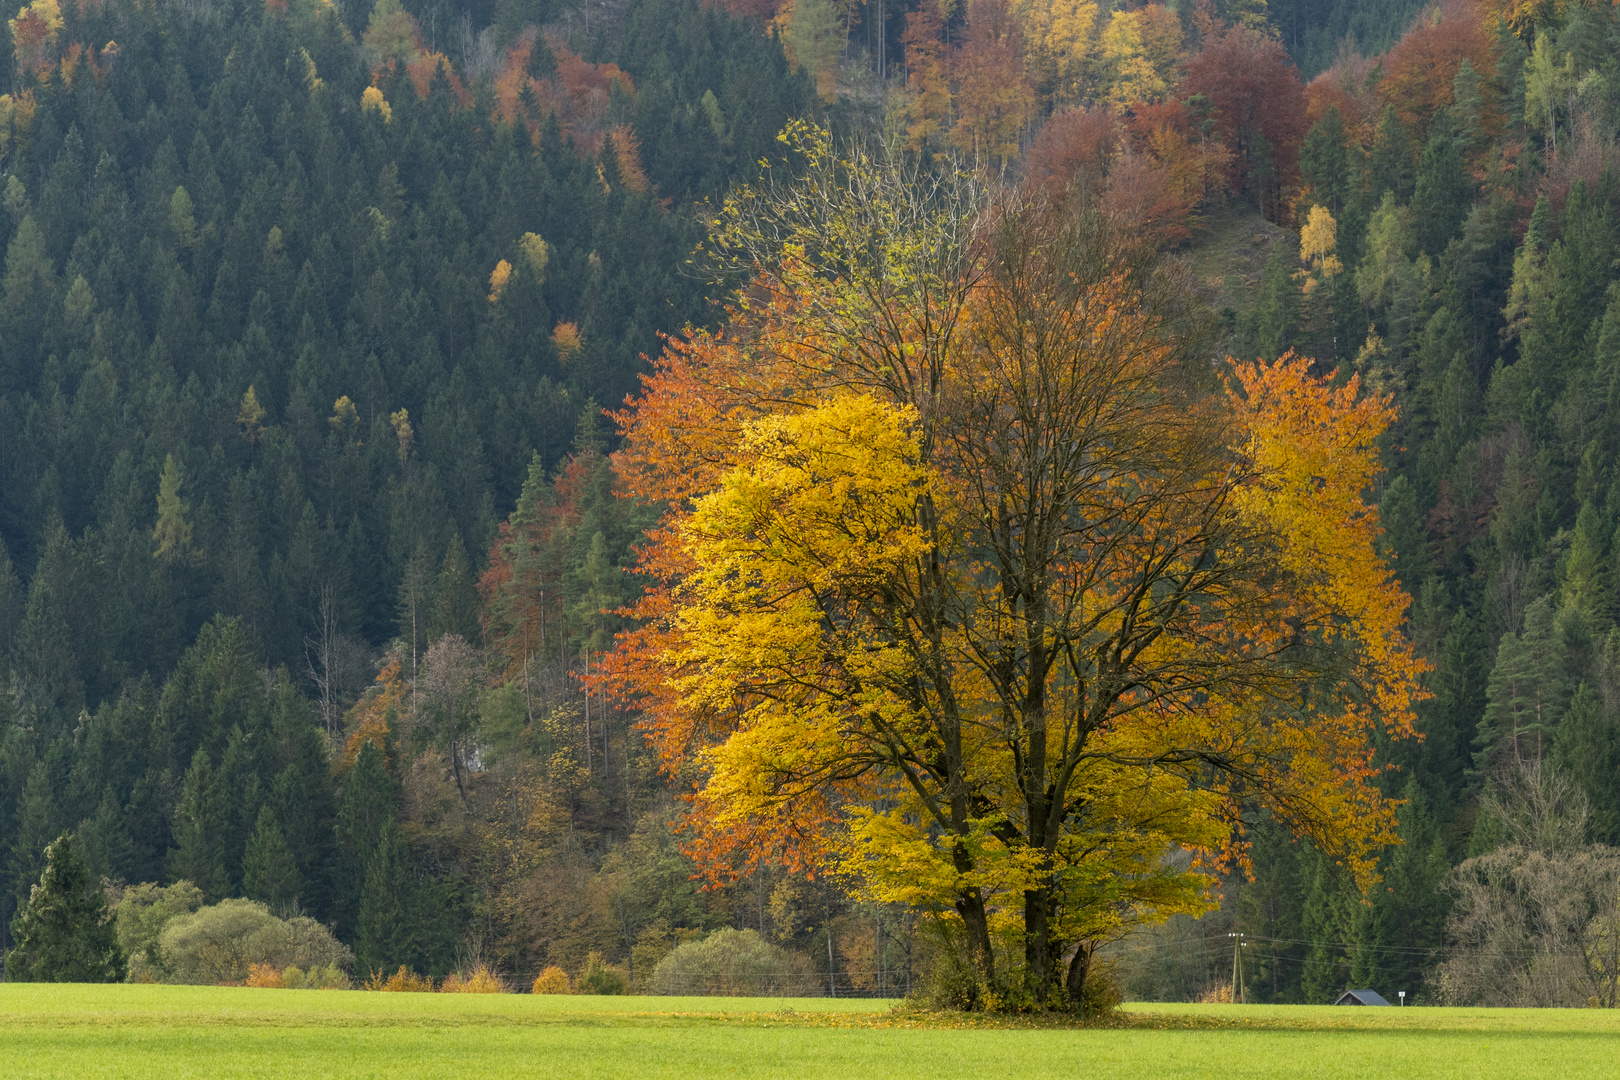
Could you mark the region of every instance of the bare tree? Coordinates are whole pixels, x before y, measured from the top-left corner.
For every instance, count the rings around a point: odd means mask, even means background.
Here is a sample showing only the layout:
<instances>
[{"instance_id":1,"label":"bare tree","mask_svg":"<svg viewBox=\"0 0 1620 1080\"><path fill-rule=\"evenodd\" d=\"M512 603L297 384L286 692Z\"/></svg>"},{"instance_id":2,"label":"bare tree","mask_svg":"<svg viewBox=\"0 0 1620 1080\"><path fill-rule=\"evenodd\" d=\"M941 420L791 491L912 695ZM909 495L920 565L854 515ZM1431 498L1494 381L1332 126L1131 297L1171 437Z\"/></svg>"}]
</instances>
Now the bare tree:
<instances>
[{"instance_id":1,"label":"bare tree","mask_svg":"<svg viewBox=\"0 0 1620 1080\"><path fill-rule=\"evenodd\" d=\"M1590 809L1575 784L1536 761L1520 762L1482 801L1482 812L1501 829L1506 843L1493 852L1464 861L1452 874L1451 887L1457 899L1446 928L1457 950L1440 968L1442 996L1457 1004L1552 1007L1615 1006L1620 982L1620 850L1583 843Z\"/></svg>"},{"instance_id":2,"label":"bare tree","mask_svg":"<svg viewBox=\"0 0 1620 1080\"><path fill-rule=\"evenodd\" d=\"M459 795L465 804L467 799L463 774L471 749L470 742L485 681L484 663L481 653L457 634L446 634L429 649L424 660L421 680L424 732L432 744L447 753Z\"/></svg>"}]
</instances>

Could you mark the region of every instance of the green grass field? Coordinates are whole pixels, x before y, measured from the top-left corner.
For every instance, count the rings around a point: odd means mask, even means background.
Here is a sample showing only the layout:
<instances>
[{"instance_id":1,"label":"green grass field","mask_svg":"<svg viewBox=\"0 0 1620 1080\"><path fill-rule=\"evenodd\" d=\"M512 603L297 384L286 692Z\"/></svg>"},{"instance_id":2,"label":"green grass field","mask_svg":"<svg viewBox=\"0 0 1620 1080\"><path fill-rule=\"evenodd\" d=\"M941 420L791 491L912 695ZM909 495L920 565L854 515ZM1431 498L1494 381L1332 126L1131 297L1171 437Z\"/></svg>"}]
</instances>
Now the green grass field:
<instances>
[{"instance_id":1,"label":"green grass field","mask_svg":"<svg viewBox=\"0 0 1620 1080\"><path fill-rule=\"evenodd\" d=\"M894 1013L888 1003L863 1001L487 996L140 986L65 986L0 984L0 1075L7 1078L400 1077L522 1077L563 1078L732 1077L970 1078L991 1077L1357 1077L1420 1078L1613 1077L1620 1074L1620 1016L1614 1012L1166 1005L1130 1005L1110 1028L1060 1029L1019 1025L959 1026L959 1020Z\"/></svg>"}]
</instances>

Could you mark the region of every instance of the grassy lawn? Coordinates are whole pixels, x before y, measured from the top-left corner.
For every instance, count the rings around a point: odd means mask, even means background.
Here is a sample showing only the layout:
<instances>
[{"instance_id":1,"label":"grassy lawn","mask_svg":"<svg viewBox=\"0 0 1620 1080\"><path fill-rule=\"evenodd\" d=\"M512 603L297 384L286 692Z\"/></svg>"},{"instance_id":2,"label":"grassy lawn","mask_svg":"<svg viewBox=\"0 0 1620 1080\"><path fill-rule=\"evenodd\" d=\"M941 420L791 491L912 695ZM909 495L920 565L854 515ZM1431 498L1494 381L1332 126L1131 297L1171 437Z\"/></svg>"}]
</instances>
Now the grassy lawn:
<instances>
[{"instance_id":1,"label":"grassy lawn","mask_svg":"<svg viewBox=\"0 0 1620 1080\"><path fill-rule=\"evenodd\" d=\"M1596 1011L1565 1011L1157 1005L1131 1005L1112 1028L1078 1029L1005 1025L963 1026L958 1019L892 1013L888 1003L859 1001L433 995L139 986L36 986L0 984L0 1077L157 1078L248 1077L600 1077L612 1080L687 1076L904 1078L1047 1077L1368 1077L1612 1077L1620 1073L1620 1014Z\"/></svg>"}]
</instances>

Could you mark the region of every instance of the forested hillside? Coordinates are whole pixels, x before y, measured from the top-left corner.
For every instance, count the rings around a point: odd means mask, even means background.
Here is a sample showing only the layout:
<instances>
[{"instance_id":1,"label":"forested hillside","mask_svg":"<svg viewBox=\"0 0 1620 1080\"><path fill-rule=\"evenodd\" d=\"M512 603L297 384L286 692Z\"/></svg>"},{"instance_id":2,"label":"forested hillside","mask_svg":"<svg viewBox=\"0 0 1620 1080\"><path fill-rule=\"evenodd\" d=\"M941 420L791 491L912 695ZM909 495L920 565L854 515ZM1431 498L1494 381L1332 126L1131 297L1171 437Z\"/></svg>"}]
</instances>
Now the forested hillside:
<instances>
[{"instance_id":1,"label":"forested hillside","mask_svg":"<svg viewBox=\"0 0 1620 1080\"><path fill-rule=\"evenodd\" d=\"M642 987L670 950L722 926L756 930L773 944L765 962L839 993L904 991L949 954L961 908L855 880L811 826L900 796L847 789L766 825L684 797L716 777L719 729L688 724L624 633L668 619L679 513L758 430L719 427L694 449L681 425L764 378L761 360L802 317L760 303L789 294L834 322L858 306L794 275L800 237L779 220L747 241L754 292L741 302L714 265L807 168L777 136L798 117L888 150L923 199L908 220L977 219L999 186L1099 216L1113 239L1191 289L1178 343L1247 358L1311 357L1292 377L1391 397L1372 488L1395 578L1410 596L1402 639L1427 663L1411 733L1392 718L1348 771L1388 802L1312 831L1258 794L1227 819L1179 803L1185 826L1114 870L1141 887L1069 947L1102 950L1127 993L1180 999L1224 992L1235 933L1248 934L1247 999L1322 1001L1352 983L1430 1000L1489 1001L1517 949L1585 959L1620 820L1620 23L1612 5L1204 0L1169 5L1058 0L832 4L827 0L626 0L610 3L35 0L8 23L9 92L0 98L0 685L0 926L26 901L54 837L75 830L93 873L116 882L193 882L198 903L245 896L331 924L363 974L404 966L436 976L482 963L528 978L545 966ZM1561 880L1583 915L1507 942L1494 927L1533 917L1502 898ZM1171 849L1215 849L1240 818L1249 843L1219 865L1215 911L1185 891L1207 880ZM1579 973L1515 992L1551 1004L1588 993ZM1375 845L1387 806L1401 843ZM855 363L859 333L824 365Z\"/></svg>"}]
</instances>

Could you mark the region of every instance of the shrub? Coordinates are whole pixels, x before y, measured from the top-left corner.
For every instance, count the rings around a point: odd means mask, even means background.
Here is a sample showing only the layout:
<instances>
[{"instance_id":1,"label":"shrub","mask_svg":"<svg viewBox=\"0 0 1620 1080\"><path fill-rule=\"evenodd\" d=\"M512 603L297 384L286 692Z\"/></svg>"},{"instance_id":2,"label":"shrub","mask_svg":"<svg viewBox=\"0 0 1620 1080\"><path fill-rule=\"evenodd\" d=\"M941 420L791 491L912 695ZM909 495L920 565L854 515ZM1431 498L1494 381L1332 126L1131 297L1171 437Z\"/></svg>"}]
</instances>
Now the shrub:
<instances>
[{"instance_id":1,"label":"shrub","mask_svg":"<svg viewBox=\"0 0 1620 1080\"><path fill-rule=\"evenodd\" d=\"M273 915L261 902L233 899L172 919L160 934L159 947L166 969L163 982L200 984L241 983L248 979L251 965L262 964L281 972L290 965L305 969L334 966L345 969L352 965L352 954L321 924L304 916L285 921Z\"/></svg>"},{"instance_id":2,"label":"shrub","mask_svg":"<svg viewBox=\"0 0 1620 1080\"><path fill-rule=\"evenodd\" d=\"M282 985L288 989L326 990L330 989L345 990L351 989L352 985L347 973L335 965L313 966L306 972L295 965L287 967L281 974Z\"/></svg>"},{"instance_id":3,"label":"shrub","mask_svg":"<svg viewBox=\"0 0 1620 1080\"><path fill-rule=\"evenodd\" d=\"M701 940L680 945L656 965L648 983L654 994L708 994L730 996L818 996L823 986L810 961L801 954L773 945L753 930L721 929Z\"/></svg>"},{"instance_id":4,"label":"shrub","mask_svg":"<svg viewBox=\"0 0 1620 1080\"><path fill-rule=\"evenodd\" d=\"M416 974L402 965L395 974L386 977L379 971L372 974L365 984L367 990L386 992L432 992L436 988L433 979L428 976Z\"/></svg>"},{"instance_id":5,"label":"shrub","mask_svg":"<svg viewBox=\"0 0 1620 1080\"><path fill-rule=\"evenodd\" d=\"M115 916L119 942L129 959L129 982L163 982L168 973L168 966L159 947L159 940L164 929L176 918L194 913L203 905L203 892L189 881L181 881L166 887L147 882L112 891L108 898Z\"/></svg>"},{"instance_id":6,"label":"shrub","mask_svg":"<svg viewBox=\"0 0 1620 1080\"><path fill-rule=\"evenodd\" d=\"M444 980L439 992L468 993L509 993L509 987L505 981L497 976L481 963L471 974L453 973Z\"/></svg>"},{"instance_id":7,"label":"shrub","mask_svg":"<svg viewBox=\"0 0 1620 1080\"><path fill-rule=\"evenodd\" d=\"M284 988L284 976L282 971L269 964L255 963L250 963L245 986L256 988ZM287 972L299 971L296 967L288 967Z\"/></svg>"},{"instance_id":8,"label":"shrub","mask_svg":"<svg viewBox=\"0 0 1620 1080\"><path fill-rule=\"evenodd\" d=\"M621 995L628 992L629 982L626 972L621 968L606 964L598 952L590 952L587 957L586 963L575 983L574 993L586 995Z\"/></svg>"},{"instance_id":9,"label":"shrub","mask_svg":"<svg viewBox=\"0 0 1620 1080\"><path fill-rule=\"evenodd\" d=\"M571 983L565 970L560 967L553 965L542 970L536 978L531 988L531 992L535 994L568 994L572 993Z\"/></svg>"}]
</instances>

